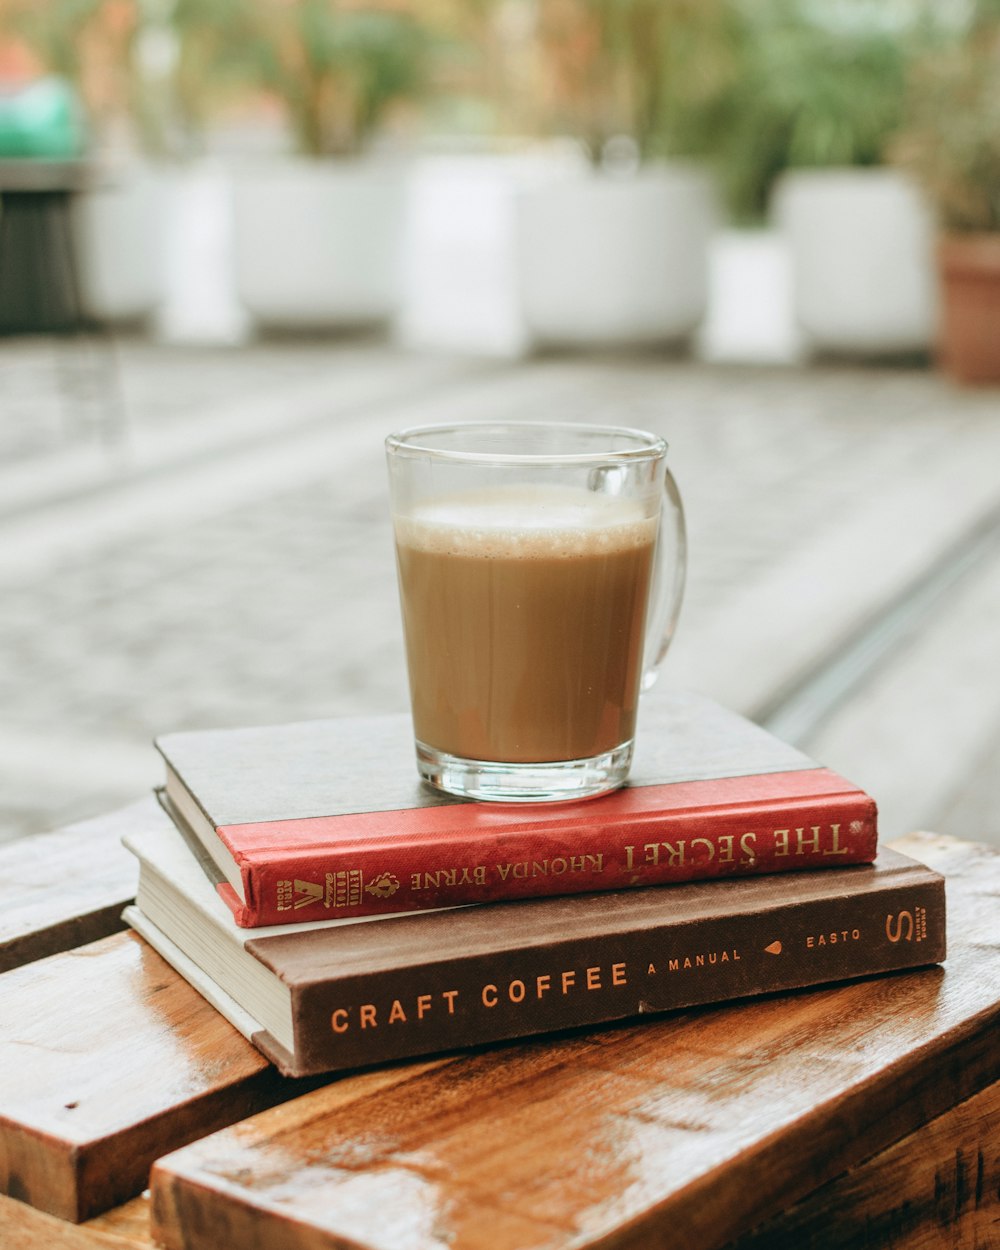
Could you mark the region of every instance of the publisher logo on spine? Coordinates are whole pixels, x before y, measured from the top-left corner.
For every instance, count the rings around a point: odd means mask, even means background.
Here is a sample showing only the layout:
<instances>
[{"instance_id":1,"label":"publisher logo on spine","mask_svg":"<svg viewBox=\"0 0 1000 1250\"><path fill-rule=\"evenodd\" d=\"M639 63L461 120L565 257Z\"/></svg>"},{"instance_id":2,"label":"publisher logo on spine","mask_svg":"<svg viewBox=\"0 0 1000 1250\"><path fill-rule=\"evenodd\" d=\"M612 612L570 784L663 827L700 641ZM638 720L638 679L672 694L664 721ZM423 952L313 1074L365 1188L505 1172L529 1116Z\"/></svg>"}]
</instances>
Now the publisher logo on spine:
<instances>
[{"instance_id":1,"label":"publisher logo on spine","mask_svg":"<svg viewBox=\"0 0 1000 1250\"><path fill-rule=\"evenodd\" d=\"M901 942L920 942L927 939L927 915L925 907L917 905L913 909L887 914L885 922L885 930L888 940L894 944Z\"/></svg>"},{"instance_id":2,"label":"publisher logo on spine","mask_svg":"<svg viewBox=\"0 0 1000 1250\"><path fill-rule=\"evenodd\" d=\"M277 906L279 911L292 909L298 911L318 903L327 909L355 908L361 906L363 892L380 899L391 897L400 887L398 878L391 872L381 872L371 881L365 884L361 870L347 870L326 873L323 881L313 881L302 879L277 881Z\"/></svg>"},{"instance_id":3,"label":"publisher logo on spine","mask_svg":"<svg viewBox=\"0 0 1000 1250\"><path fill-rule=\"evenodd\" d=\"M296 879L294 883L295 894L293 906L295 910L299 910L312 904L321 901L323 896L323 885L319 883Z\"/></svg>"}]
</instances>

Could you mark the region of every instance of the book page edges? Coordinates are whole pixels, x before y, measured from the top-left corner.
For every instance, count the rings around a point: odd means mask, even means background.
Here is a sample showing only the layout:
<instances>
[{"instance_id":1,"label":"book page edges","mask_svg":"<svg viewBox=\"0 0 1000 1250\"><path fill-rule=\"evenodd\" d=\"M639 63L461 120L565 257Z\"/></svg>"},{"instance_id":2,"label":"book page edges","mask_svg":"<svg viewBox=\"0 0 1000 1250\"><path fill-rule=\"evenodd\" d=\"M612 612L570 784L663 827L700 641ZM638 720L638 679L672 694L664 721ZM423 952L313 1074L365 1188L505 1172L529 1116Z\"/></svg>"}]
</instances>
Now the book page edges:
<instances>
[{"instance_id":1,"label":"book page edges","mask_svg":"<svg viewBox=\"0 0 1000 1250\"><path fill-rule=\"evenodd\" d=\"M172 825L152 834L145 830L122 836L122 844L140 861L140 883L144 873L163 882L201 916L223 940L242 946L248 938L279 934L286 935L315 930L338 930L395 922L413 916L429 916L442 911L460 912L469 908L460 906L408 912L383 913L358 917L303 921L280 925L237 925L232 902L219 887L225 884L216 877L207 875L192 855L189 842L181 830Z\"/></svg>"},{"instance_id":2,"label":"book page edges","mask_svg":"<svg viewBox=\"0 0 1000 1250\"><path fill-rule=\"evenodd\" d=\"M157 789L156 793L163 807L182 831L199 842L219 870L226 878L234 892L249 904L247 870L238 853L227 838L214 825L195 795L187 787L180 777L168 763L166 786Z\"/></svg>"}]
</instances>

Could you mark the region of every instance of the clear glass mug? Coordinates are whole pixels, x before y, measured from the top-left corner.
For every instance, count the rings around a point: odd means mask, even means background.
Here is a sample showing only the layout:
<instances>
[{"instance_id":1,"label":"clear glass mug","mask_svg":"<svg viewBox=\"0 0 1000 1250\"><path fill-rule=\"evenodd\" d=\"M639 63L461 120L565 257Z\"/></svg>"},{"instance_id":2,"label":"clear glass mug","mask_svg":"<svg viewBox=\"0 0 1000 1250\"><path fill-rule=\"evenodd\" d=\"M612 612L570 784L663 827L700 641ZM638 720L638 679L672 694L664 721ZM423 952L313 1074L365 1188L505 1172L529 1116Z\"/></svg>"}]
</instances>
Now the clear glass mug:
<instances>
[{"instance_id":1,"label":"clear glass mug","mask_svg":"<svg viewBox=\"0 0 1000 1250\"><path fill-rule=\"evenodd\" d=\"M474 422L409 429L387 437L386 450L418 769L425 781L449 793L479 800L541 802L594 796L621 786L631 763L639 691L652 682L674 632L685 585L686 545L683 508L676 484L666 465L667 444L656 435L637 430L583 424Z\"/></svg>"}]
</instances>

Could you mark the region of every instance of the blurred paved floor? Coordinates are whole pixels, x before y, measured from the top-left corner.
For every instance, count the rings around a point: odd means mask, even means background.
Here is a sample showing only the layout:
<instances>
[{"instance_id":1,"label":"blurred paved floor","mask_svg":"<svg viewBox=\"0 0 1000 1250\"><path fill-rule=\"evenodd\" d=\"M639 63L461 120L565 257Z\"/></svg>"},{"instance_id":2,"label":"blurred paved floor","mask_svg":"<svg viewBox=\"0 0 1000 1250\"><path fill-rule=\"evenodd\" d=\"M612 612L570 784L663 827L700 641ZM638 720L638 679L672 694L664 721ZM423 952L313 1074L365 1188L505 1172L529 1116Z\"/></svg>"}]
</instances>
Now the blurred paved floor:
<instances>
[{"instance_id":1,"label":"blurred paved floor","mask_svg":"<svg viewBox=\"0 0 1000 1250\"><path fill-rule=\"evenodd\" d=\"M381 447L386 432L418 421L497 416L608 420L662 430L687 501L692 547L689 595L663 681L700 687L758 718L773 718L813 754L874 790L887 836L916 825L1000 841L1000 475L1000 393L956 391L932 372L860 367L775 368L727 367L655 359L545 359L516 364L406 356L371 342L269 344L234 350L164 348L125 340L112 361L129 423L125 444L102 442L99 403L79 383L108 380L92 360L43 341L0 343L0 839L84 818L139 793L161 777L152 736L171 729L406 709L406 695Z\"/></svg>"}]
</instances>

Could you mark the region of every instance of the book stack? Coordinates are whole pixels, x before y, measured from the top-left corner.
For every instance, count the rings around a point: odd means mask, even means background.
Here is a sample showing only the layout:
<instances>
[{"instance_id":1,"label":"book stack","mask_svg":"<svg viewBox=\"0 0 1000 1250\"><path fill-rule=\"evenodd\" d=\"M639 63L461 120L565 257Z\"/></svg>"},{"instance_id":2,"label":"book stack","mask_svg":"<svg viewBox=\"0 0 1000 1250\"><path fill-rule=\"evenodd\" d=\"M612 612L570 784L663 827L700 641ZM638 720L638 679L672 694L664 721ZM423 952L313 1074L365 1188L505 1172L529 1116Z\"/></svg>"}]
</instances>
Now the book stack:
<instances>
[{"instance_id":1,"label":"book stack","mask_svg":"<svg viewBox=\"0 0 1000 1250\"><path fill-rule=\"evenodd\" d=\"M629 785L603 798L558 804L479 805L431 792L412 774L409 718L352 719L165 735L156 742L167 767L161 798L174 827L124 837L141 864L137 899L124 913L131 925L286 1075L311 1075L750 995L842 980L937 962L944 957L944 888L940 875L877 844L876 805L864 791L736 714L694 693L672 692L645 710Z\"/></svg>"}]
</instances>

